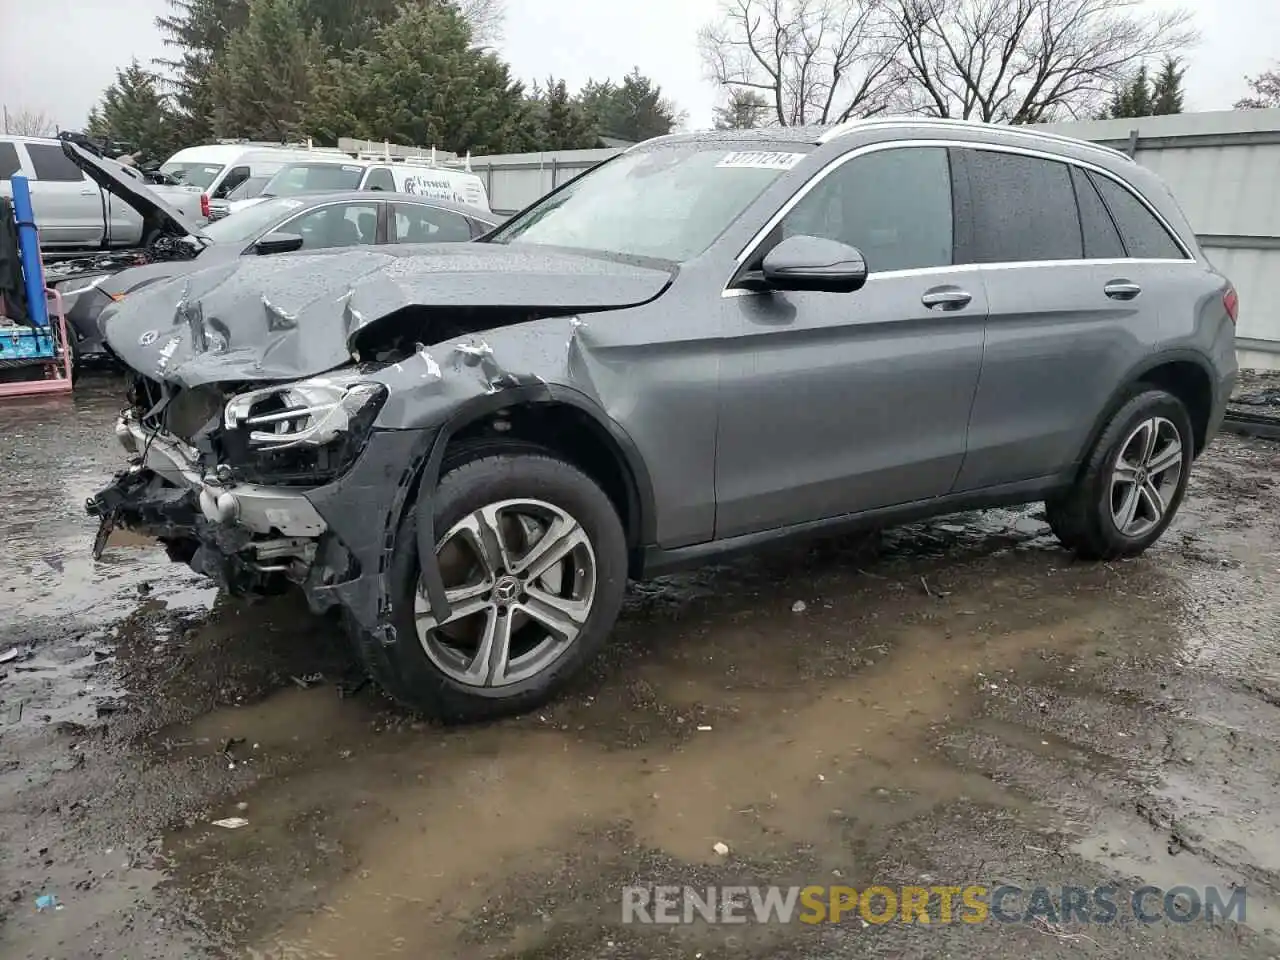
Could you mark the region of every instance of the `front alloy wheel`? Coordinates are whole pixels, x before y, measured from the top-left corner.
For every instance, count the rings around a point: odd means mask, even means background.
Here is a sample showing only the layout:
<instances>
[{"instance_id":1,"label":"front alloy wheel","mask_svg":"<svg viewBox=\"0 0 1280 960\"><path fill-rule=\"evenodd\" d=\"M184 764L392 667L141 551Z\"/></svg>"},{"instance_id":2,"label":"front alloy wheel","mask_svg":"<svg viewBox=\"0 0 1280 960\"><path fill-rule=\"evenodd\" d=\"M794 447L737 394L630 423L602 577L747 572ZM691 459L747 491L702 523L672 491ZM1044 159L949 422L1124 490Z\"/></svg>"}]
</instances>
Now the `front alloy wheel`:
<instances>
[{"instance_id":1,"label":"front alloy wheel","mask_svg":"<svg viewBox=\"0 0 1280 960\"><path fill-rule=\"evenodd\" d=\"M592 609L597 583L596 556L589 537L577 519L560 507L537 499L509 499L485 505L456 522L437 543L436 551L451 610L447 618L438 623L421 588L414 599L418 639L434 666L459 683L473 687L500 687L516 684L546 670L574 645Z\"/></svg>"},{"instance_id":2,"label":"front alloy wheel","mask_svg":"<svg viewBox=\"0 0 1280 960\"><path fill-rule=\"evenodd\" d=\"M1113 467L1110 486L1112 519L1118 531L1126 537L1140 538L1156 527L1163 520L1181 479L1183 463L1183 447L1181 435L1175 424L1166 418L1157 416L1140 422L1121 445Z\"/></svg>"}]
</instances>

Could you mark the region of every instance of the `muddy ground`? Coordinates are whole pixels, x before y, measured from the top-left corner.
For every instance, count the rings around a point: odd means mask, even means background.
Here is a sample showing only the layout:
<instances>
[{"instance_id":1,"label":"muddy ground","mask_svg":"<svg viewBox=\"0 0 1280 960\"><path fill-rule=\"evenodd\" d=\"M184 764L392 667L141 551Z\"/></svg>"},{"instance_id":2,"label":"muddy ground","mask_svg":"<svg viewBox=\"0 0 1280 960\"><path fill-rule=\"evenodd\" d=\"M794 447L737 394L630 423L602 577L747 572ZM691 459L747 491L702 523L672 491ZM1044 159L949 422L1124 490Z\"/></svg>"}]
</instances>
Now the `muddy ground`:
<instances>
[{"instance_id":1,"label":"muddy ground","mask_svg":"<svg viewBox=\"0 0 1280 960\"><path fill-rule=\"evenodd\" d=\"M0 957L16 958L471 958L1180 957L1280 957L1280 444L1223 435L1196 467L1190 497L1164 541L1138 561L1079 564L1057 546L1034 507L946 518L885 533L792 549L635 588L608 655L568 696L537 714L480 728L438 729L398 710L360 680L339 631L294 600L228 601L149 544L118 537L95 565L82 502L120 461L111 433L116 383L86 382L72 399L0 407L0 861ZM620 889L627 884L966 884L1245 887L1246 921L1090 925L1049 921L919 926L900 924L623 926ZM230 816L249 821L237 830L211 825Z\"/></svg>"}]
</instances>

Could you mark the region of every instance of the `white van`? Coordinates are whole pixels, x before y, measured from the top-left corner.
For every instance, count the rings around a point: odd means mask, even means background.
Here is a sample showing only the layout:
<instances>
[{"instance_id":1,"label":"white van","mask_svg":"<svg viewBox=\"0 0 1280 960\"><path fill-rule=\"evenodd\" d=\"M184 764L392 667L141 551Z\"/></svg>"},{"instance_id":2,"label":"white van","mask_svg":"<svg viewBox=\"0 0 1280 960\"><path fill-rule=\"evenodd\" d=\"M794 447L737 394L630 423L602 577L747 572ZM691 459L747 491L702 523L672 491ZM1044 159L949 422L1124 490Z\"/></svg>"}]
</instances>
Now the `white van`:
<instances>
[{"instance_id":1,"label":"white van","mask_svg":"<svg viewBox=\"0 0 1280 960\"><path fill-rule=\"evenodd\" d=\"M484 180L470 171L432 164L428 161L374 160L330 156L317 159L311 156L286 164L266 183L256 197L230 202L227 213L233 213L269 198L303 193L366 190L394 192L450 201L468 206L484 214L491 213Z\"/></svg>"},{"instance_id":2,"label":"white van","mask_svg":"<svg viewBox=\"0 0 1280 960\"><path fill-rule=\"evenodd\" d=\"M289 162L311 158L322 160L343 156L338 150L311 150L295 147L269 147L241 144L212 144L181 149L160 166L160 170L184 184L198 187L213 200L222 199L249 178L270 178Z\"/></svg>"}]
</instances>

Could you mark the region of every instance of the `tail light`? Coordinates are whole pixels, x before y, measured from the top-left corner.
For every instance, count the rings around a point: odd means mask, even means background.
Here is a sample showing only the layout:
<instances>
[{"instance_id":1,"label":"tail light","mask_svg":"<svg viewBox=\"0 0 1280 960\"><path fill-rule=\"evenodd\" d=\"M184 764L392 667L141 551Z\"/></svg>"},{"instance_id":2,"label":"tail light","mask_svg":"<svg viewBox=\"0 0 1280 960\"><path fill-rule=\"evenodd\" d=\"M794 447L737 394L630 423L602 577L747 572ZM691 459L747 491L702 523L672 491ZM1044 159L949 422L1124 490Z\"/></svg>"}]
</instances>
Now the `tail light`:
<instances>
[{"instance_id":1,"label":"tail light","mask_svg":"<svg viewBox=\"0 0 1280 960\"><path fill-rule=\"evenodd\" d=\"M1238 296L1236 290L1232 287L1228 287L1226 291L1223 295L1223 302L1225 309L1233 324L1237 322L1238 310Z\"/></svg>"},{"instance_id":2,"label":"tail light","mask_svg":"<svg viewBox=\"0 0 1280 960\"><path fill-rule=\"evenodd\" d=\"M209 197L207 193L202 193L200 200L200 208L202 217L209 219L211 215L211 210Z\"/></svg>"}]
</instances>

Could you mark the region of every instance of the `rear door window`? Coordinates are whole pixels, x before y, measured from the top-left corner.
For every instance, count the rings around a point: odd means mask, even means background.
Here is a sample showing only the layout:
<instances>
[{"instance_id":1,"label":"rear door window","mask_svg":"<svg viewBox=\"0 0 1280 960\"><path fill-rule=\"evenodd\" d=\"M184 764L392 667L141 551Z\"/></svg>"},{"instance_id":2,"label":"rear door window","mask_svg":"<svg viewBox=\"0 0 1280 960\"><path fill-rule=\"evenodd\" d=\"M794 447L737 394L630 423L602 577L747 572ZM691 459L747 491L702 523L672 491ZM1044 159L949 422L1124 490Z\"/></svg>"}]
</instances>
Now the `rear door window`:
<instances>
[{"instance_id":1,"label":"rear door window","mask_svg":"<svg viewBox=\"0 0 1280 960\"><path fill-rule=\"evenodd\" d=\"M1098 175L1090 175L1110 211L1119 230L1129 257L1144 259L1186 259L1185 255L1166 229L1143 203L1130 191L1109 177Z\"/></svg>"},{"instance_id":2,"label":"rear door window","mask_svg":"<svg viewBox=\"0 0 1280 960\"><path fill-rule=\"evenodd\" d=\"M948 152L940 147L902 147L872 152L846 162L817 184L782 220L780 239L795 235L807 235L838 241L859 249L870 272L946 266L952 263L953 227L951 183Z\"/></svg>"},{"instance_id":3,"label":"rear door window","mask_svg":"<svg viewBox=\"0 0 1280 960\"><path fill-rule=\"evenodd\" d=\"M394 215L395 242L404 243L457 242L470 240L472 235L470 224L466 218L455 212L423 204L395 203L392 208Z\"/></svg>"},{"instance_id":4,"label":"rear door window","mask_svg":"<svg viewBox=\"0 0 1280 960\"><path fill-rule=\"evenodd\" d=\"M7 181L15 174L21 172L21 164L16 149L13 144L0 142L0 181Z\"/></svg>"},{"instance_id":5,"label":"rear door window","mask_svg":"<svg viewBox=\"0 0 1280 960\"><path fill-rule=\"evenodd\" d=\"M81 170L63 152L61 147L49 144L26 143L27 150L36 178L42 181L61 182L81 182L85 177Z\"/></svg>"},{"instance_id":6,"label":"rear door window","mask_svg":"<svg viewBox=\"0 0 1280 960\"><path fill-rule=\"evenodd\" d=\"M988 263L1076 260L1083 257L1083 240L1068 164L1020 154L966 148L957 151L967 164L970 199L967 210L972 221L961 262Z\"/></svg>"},{"instance_id":7,"label":"rear door window","mask_svg":"<svg viewBox=\"0 0 1280 960\"><path fill-rule=\"evenodd\" d=\"M1080 168L1072 167L1071 174L1081 220L1085 259L1113 259L1124 258L1125 252L1119 233L1106 207L1086 172Z\"/></svg>"}]
</instances>

